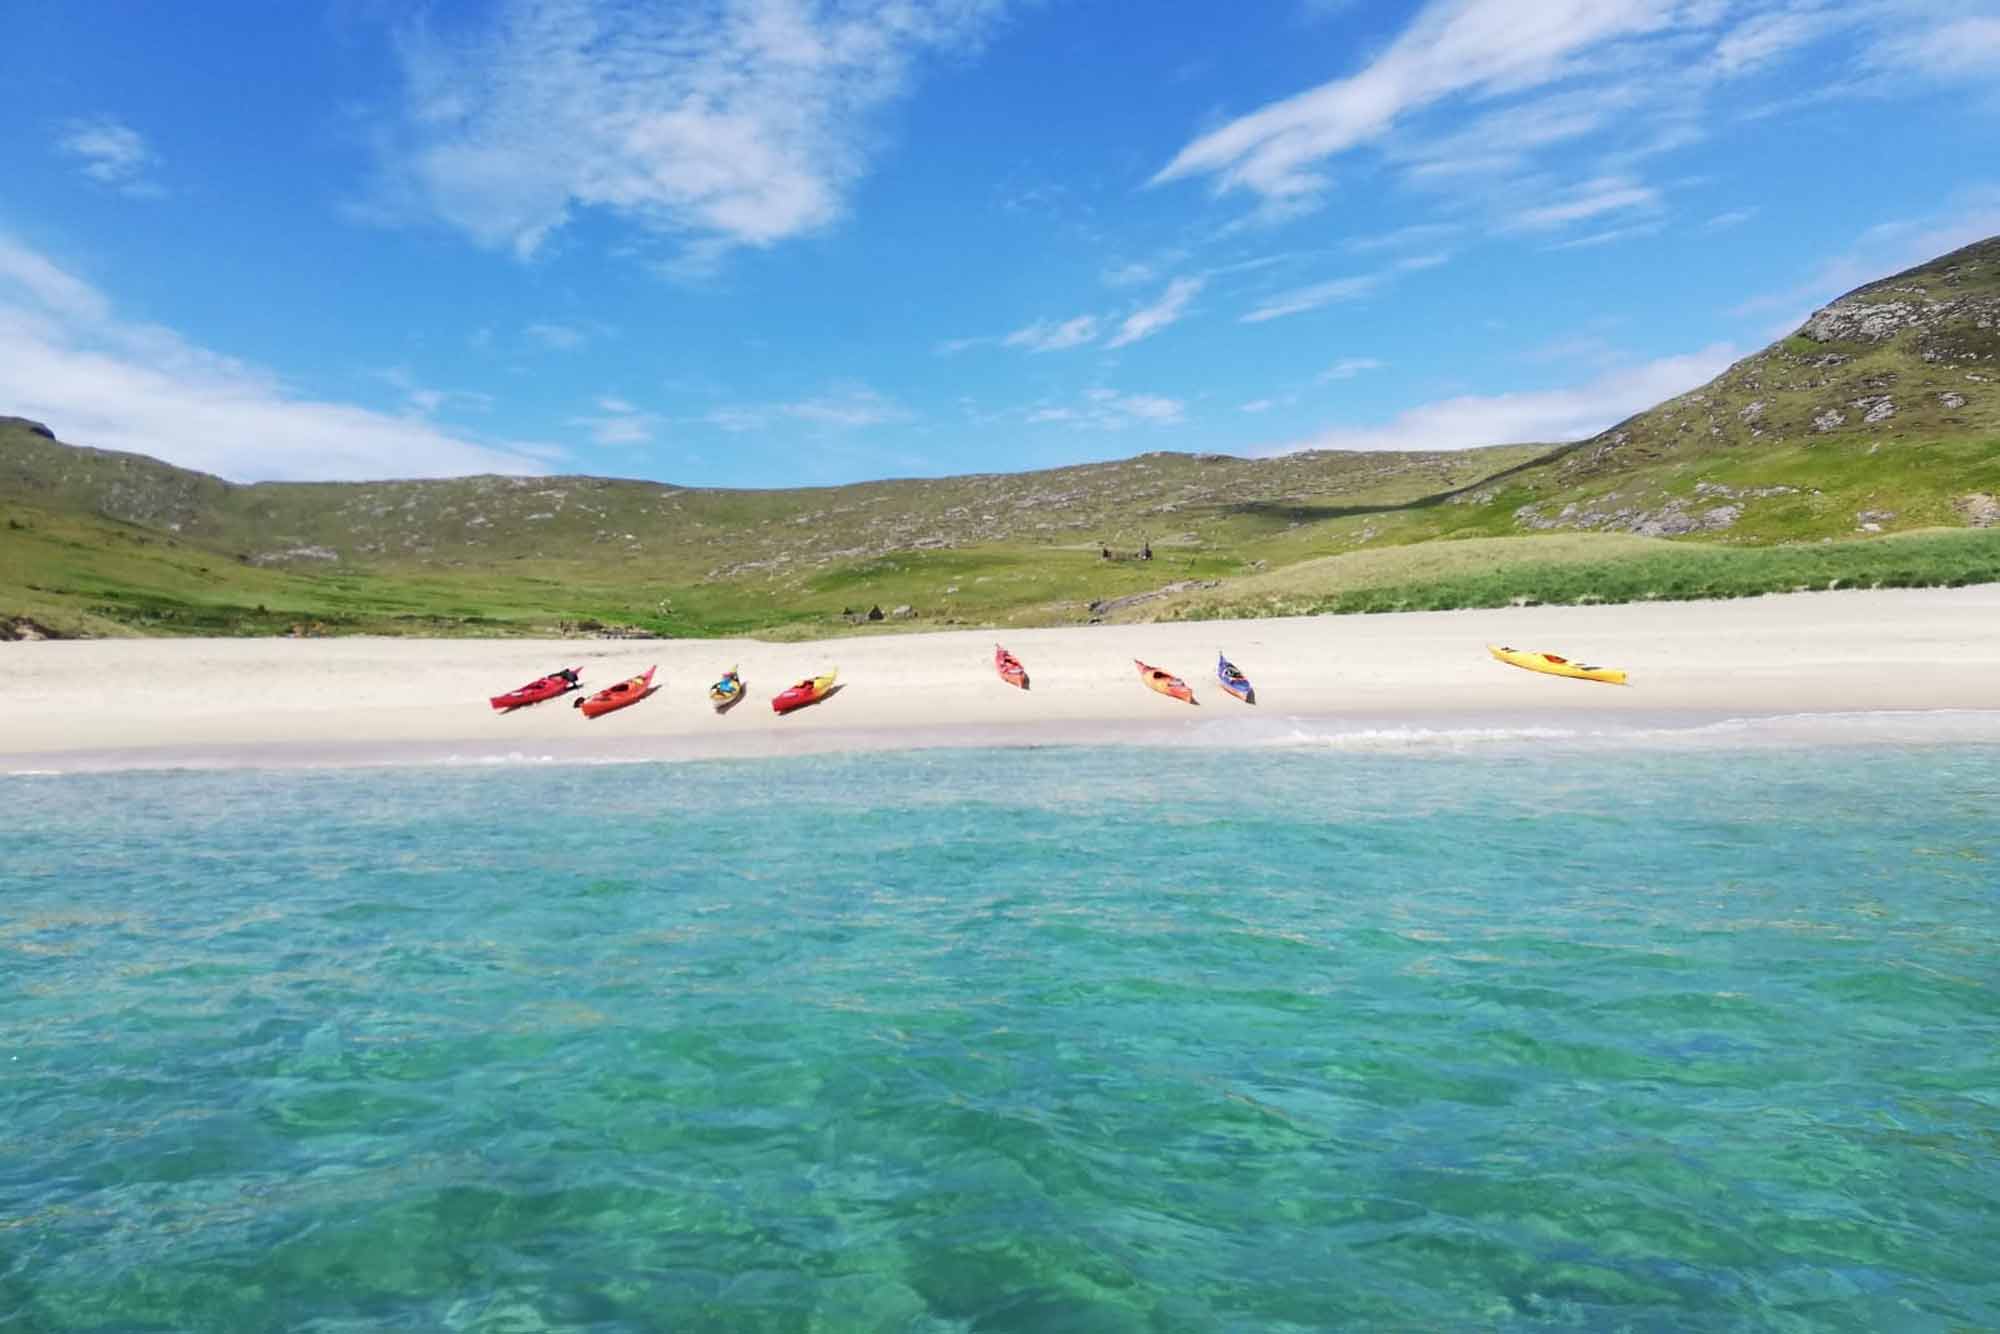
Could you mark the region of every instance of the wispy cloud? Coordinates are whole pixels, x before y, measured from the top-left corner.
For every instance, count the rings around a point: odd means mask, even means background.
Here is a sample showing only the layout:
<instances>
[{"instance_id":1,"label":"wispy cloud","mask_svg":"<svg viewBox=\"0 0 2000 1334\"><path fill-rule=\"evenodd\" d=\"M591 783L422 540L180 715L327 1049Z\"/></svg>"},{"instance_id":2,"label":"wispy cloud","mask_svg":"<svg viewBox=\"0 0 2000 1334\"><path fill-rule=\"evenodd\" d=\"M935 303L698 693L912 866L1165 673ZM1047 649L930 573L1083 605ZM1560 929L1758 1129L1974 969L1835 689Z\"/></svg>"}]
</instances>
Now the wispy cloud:
<instances>
[{"instance_id":1,"label":"wispy cloud","mask_svg":"<svg viewBox=\"0 0 2000 1334\"><path fill-rule=\"evenodd\" d=\"M1249 401L1240 405L1239 410L1247 414L1259 414L1267 411L1276 406L1275 400L1266 398Z\"/></svg>"},{"instance_id":2,"label":"wispy cloud","mask_svg":"<svg viewBox=\"0 0 2000 1334\"><path fill-rule=\"evenodd\" d=\"M1214 177L1218 191L1245 189L1267 200L1293 201L1318 195L1328 183L1321 166L1329 158L1381 137L1407 114L1457 94L1512 93L1548 84L1570 73L1575 58L1613 40L1657 32L1688 17L1677 0L1432 0L1387 50L1359 72L1267 106L1190 141L1154 178L1155 184L1200 176Z\"/></svg>"},{"instance_id":3,"label":"wispy cloud","mask_svg":"<svg viewBox=\"0 0 2000 1334\"><path fill-rule=\"evenodd\" d=\"M762 431L786 420L832 429L854 429L915 421L914 412L866 385L835 386L822 394L793 401L727 406L710 411L700 420L730 432Z\"/></svg>"},{"instance_id":4,"label":"wispy cloud","mask_svg":"<svg viewBox=\"0 0 2000 1334\"><path fill-rule=\"evenodd\" d=\"M1650 222L1609 229L1553 243L1542 248L1548 251L1561 251L1594 248L1627 240L1655 236L1664 229L1664 223Z\"/></svg>"},{"instance_id":5,"label":"wispy cloud","mask_svg":"<svg viewBox=\"0 0 2000 1334\"><path fill-rule=\"evenodd\" d=\"M571 350L581 347L588 337L583 331L571 326L553 323L533 323L524 327L522 332L525 337L551 350Z\"/></svg>"},{"instance_id":6,"label":"wispy cloud","mask_svg":"<svg viewBox=\"0 0 2000 1334\"><path fill-rule=\"evenodd\" d=\"M1753 15L1735 26L1717 42L1712 58L1713 67L1724 77L1733 77L1753 71L1811 40L1839 22L1838 16L1788 9Z\"/></svg>"},{"instance_id":7,"label":"wispy cloud","mask_svg":"<svg viewBox=\"0 0 2000 1334\"><path fill-rule=\"evenodd\" d=\"M1715 215L1703 224L1703 231L1715 232L1733 228L1754 219L1760 210L1755 206L1726 211Z\"/></svg>"},{"instance_id":8,"label":"wispy cloud","mask_svg":"<svg viewBox=\"0 0 2000 1334\"><path fill-rule=\"evenodd\" d=\"M1240 320L1244 323L1260 323L1312 310L1334 303L1362 299L1377 290L1385 280L1383 275L1372 274L1348 277L1295 288L1270 296Z\"/></svg>"},{"instance_id":9,"label":"wispy cloud","mask_svg":"<svg viewBox=\"0 0 2000 1334\"><path fill-rule=\"evenodd\" d=\"M1165 396L1141 393L1127 393L1103 387L1088 390L1077 403L1069 405L1044 405L1030 410L1024 419L1030 424L1058 424L1080 429L1117 431L1142 425L1169 426L1181 424L1185 415L1185 402Z\"/></svg>"},{"instance_id":10,"label":"wispy cloud","mask_svg":"<svg viewBox=\"0 0 2000 1334\"><path fill-rule=\"evenodd\" d=\"M1006 335L1002 341L1006 346L1023 348L1036 353L1068 349L1089 343L1097 337L1099 330L1099 317L1085 314L1061 322L1039 321Z\"/></svg>"},{"instance_id":11,"label":"wispy cloud","mask_svg":"<svg viewBox=\"0 0 2000 1334\"><path fill-rule=\"evenodd\" d=\"M827 225L842 214L847 193L869 168L880 113L910 90L926 55L964 49L980 40L1003 10L1004 0L851 0L835 5L788 0L714 0L698 5L631 5L609 0L510 0L495 17L453 29L422 20L405 30L398 47L407 83L406 115L390 140L388 205L434 215L483 244L531 256L580 209L606 209L645 229L706 247L706 260L731 246L767 246Z\"/></svg>"},{"instance_id":12,"label":"wispy cloud","mask_svg":"<svg viewBox=\"0 0 2000 1334\"><path fill-rule=\"evenodd\" d=\"M1364 373L1383 368L1385 363L1377 359L1368 357L1344 358L1315 377L1316 383L1350 380Z\"/></svg>"},{"instance_id":13,"label":"wispy cloud","mask_svg":"<svg viewBox=\"0 0 2000 1334\"><path fill-rule=\"evenodd\" d=\"M285 479L316 480L543 472L549 448L529 442L484 443L453 433L417 415L383 413L299 394L273 373L190 342L170 329L119 318L110 299L45 256L0 234L0 404L50 423L67 441L141 453L239 480Z\"/></svg>"},{"instance_id":14,"label":"wispy cloud","mask_svg":"<svg viewBox=\"0 0 2000 1334\"><path fill-rule=\"evenodd\" d=\"M1414 224L1389 232L1351 238L1345 242L1345 248L1352 252L1363 253L1392 249L1425 247L1449 240L1463 233L1465 229L1460 223L1423 223Z\"/></svg>"},{"instance_id":15,"label":"wispy cloud","mask_svg":"<svg viewBox=\"0 0 2000 1334\"><path fill-rule=\"evenodd\" d=\"M602 396L595 401L599 413L582 415L571 419L571 424L588 429L594 443L606 446L627 446L652 443L660 420L657 415L645 412L629 401L613 396Z\"/></svg>"},{"instance_id":16,"label":"wispy cloud","mask_svg":"<svg viewBox=\"0 0 2000 1334\"><path fill-rule=\"evenodd\" d=\"M1872 64L1910 69L1936 80L1949 81L2000 73L2000 15L1977 15L1951 19L1940 13L1935 24L1885 36L1869 54Z\"/></svg>"},{"instance_id":17,"label":"wispy cloud","mask_svg":"<svg viewBox=\"0 0 2000 1334\"><path fill-rule=\"evenodd\" d=\"M79 161L83 175L133 198L160 198L167 192L150 174L161 162L138 131L110 117L72 122L56 144L61 151Z\"/></svg>"},{"instance_id":18,"label":"wispy cloud","mask_svg":"<svg viewBox=\"0 0 2000 1334\"><path fill-rule=\"evenodd\" d=\"M1664 358L1634 367L1609 371L1579 387L1498 395L1468 395L1438 401L1407 410L1382 426L1338 426L1264 452L1283 453L1312 449L1367 451L1402 450L1449 450L1508 443L1560 442L1586 438L1641 410L1700 385L1725 369L1737 355L1732 347L1720 343L1691 354Z\"/></svg>"},{"instance_id":19,"label":"wispy cloud","mask_svg":"<svg viewBox=\"0 0 2000 1334\"><path fill-rule=\"evenodd\" d=\"M2000 233L2000 180L1960 190L1949 207L1927 215L1880 224L1863 231L1846 250L1818 264L1807 278L1793 286L1756 295L1726 311L1738 318L1780 316L1772 336L1795 329L1813 309L1854 288L1977 241Z\"/></svg>"},{"instance_id":20,"label":"wispy cloud","mask_svg":"<svg viewBox=\"0 0 2000 1334\"><path fill-rule=\"evenodd\" d=\"M1184 277L1173 280L1158 300L1128 316L1106 346L1114 350L1138 342L1179 321L1184 315L1188 305L1204 286L1204 280L1197 277Z\"/></svg>"},{"instance_id":21,"label":"wispy cloud","mask_svg":"<svg viewBox=\"0 0 2000 1334\"><path fill-rule=\"evenodd\" d=\"M375 377L401 392L407 410L427 417L451 406L465 407L480 412L490 411L495 403L493 397L485 392L451 389L440 389L420 382L407 366L394 366L374 372Z\"/></svg>"},{"instance_id":22,"label":"wispy cloud","mask_svg":"<svg viewBox=\"0 0 2000 1334\"><path fill-rule=\"evenodd\" d=\"M1569 188L1554 202L1518 211L1511 215L1507 225L1515 230L1546 231L1612 213L1657 207L1661 198L1658 190L1627 178L1606 177L1583 182Z\"/></svg>"}]
</instances>

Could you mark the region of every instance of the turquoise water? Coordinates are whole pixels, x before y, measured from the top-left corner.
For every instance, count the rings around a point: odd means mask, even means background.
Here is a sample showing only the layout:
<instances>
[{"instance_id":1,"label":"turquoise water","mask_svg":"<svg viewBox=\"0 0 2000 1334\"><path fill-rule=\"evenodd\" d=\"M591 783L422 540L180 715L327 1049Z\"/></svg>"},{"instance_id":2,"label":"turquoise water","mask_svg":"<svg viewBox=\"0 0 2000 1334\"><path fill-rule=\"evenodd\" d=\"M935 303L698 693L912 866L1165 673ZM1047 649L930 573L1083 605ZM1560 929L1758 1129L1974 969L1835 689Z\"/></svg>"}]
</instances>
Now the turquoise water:
<instances>
[{"instance_id":1,"label":"turquoise water","mask_svg":"<svg viewBox=\"0 0 2000 1334\"><path fill-rule=\"evenodd\" d=\"M2000 749L1394 757L1130 750L944 753L678 765L0 778L0 1327L9 1330L688 1330L1959 1329L2000 1321Z\"/></svg>"}]
</instances>

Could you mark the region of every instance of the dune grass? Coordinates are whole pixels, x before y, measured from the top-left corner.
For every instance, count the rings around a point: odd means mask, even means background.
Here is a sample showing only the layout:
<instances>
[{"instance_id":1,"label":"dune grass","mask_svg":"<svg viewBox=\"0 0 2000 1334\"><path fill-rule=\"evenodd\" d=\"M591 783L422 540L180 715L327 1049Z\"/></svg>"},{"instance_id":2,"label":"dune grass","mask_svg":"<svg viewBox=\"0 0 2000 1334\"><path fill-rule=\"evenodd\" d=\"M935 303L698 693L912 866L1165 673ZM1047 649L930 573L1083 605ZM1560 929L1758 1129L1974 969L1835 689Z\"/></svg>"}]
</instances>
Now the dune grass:
<instances>
[{"instance_id":1,"label":"dune grass","mask_svg":"<svg viewBox=\"0 0 2000 1334\"><path fill-rule=\"evenodd\" d=\"M1351 568L1314 570L1308 585L1290 593L1280 591L1281 577L1249 601L1234 587L1160 608L1163 619L1208 619L1261 615L1332 614L1435 610L1522 605L1573 605L1729 598L1841 588L1953 587L2000 581L2000 530L1922 532L1861 540L1761 547L1728 547L1617 536L1575 535L1447 544L1413 550L1399 566L1392 553L1367 553L1372 563L1341 556L1324 565L1353 561ZM1479 549L1462 551L1457 569L1443 550L1456 546Z\"/></svg>"}]
</instances>

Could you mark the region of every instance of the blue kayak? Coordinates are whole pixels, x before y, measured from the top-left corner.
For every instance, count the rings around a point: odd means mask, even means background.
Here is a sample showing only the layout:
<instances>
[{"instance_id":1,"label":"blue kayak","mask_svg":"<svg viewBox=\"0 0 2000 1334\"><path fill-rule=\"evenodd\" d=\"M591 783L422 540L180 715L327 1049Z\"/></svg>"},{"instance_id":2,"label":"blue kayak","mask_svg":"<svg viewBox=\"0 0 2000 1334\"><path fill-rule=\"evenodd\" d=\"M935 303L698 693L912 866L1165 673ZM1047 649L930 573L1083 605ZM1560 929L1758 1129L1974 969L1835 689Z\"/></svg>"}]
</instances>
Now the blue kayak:
<instances>
[{"instance_id":1,"label":"blue kayak","mask_svg":"<svg viewBox=\"0 0 2000 1334\"><path fill-rule=\"evenodd\" d=\"M1225 691L1247 703L1255 704L1255 694L1253 686L1247 677L1219 651L1218 656L1217 674L1219 682Z\"/></svg>"}]
</instances>

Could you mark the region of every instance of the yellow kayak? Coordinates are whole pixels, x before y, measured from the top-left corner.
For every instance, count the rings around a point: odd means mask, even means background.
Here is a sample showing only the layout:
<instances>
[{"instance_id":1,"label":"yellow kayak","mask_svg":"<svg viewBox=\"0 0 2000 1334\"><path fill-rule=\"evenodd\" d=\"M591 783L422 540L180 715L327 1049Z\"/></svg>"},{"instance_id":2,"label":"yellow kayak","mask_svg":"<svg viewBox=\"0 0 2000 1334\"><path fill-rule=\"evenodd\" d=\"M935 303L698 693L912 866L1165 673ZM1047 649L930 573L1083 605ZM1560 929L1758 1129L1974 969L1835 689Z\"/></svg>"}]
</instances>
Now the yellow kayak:
<instances>
[{"instance_id":1,"label":"yellow kayak","mask_svg":"<svg viewBox=\"0 0 2000 1334\"><path fill-rule=\"evenodd\" d=\"M1627 673L1623 670L1576 663L1554 654L1517 650L1513 648L1489 645L1489 652L1498 660L1528 670L1560 676L1622 685L1627 684Z\"/></svg>"}]
</instances>

